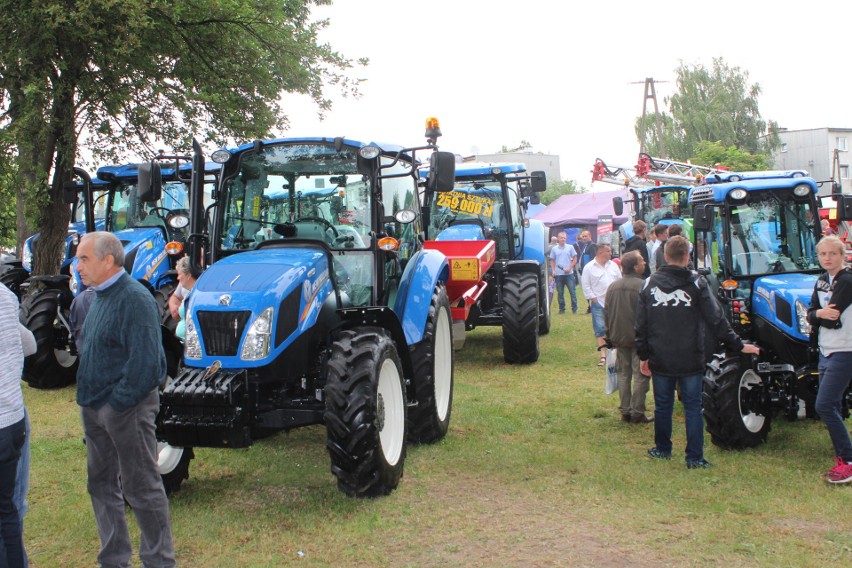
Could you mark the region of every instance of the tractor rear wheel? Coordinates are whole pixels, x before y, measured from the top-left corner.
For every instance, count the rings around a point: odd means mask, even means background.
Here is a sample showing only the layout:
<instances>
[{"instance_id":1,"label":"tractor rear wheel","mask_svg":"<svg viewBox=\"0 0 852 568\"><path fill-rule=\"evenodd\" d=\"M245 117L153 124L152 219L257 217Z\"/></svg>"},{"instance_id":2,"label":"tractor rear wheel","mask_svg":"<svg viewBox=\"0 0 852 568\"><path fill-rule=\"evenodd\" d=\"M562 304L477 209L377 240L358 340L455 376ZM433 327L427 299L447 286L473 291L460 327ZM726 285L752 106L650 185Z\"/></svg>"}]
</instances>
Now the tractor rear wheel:
<instances>
[{"instance_id":1,"label":"tractor rear wheel","mask_svg":"<svg viewBox=\"0 0 852 568\"><path fill-rule=\"evenodd\" d=\"M707 430L710 434L712 443L725 449L742 449L756 446L766 441L771 425L771 410L764 381L753 369L741 367L739 355L725 358L716 357L710 364L704 379L703 404Z\"/></svg>"},{"instance_id":2,"label":"tractor rear wheel","mask_svg":"<svg viewBox=\"0 0 852 568\"><path fill-rule=\"evenodd\" d=\"M551 326L551 308L552 300L550 284L550 265L548 260L542 266L542 274L539 280L539 300L541 313L539 319L539 335L541 336L549 334Z\"/></svg>"},{"instance_id":3,"label":"tractor rear wheel","mask_svg":"<svg viewBox=\"0 0 852 568\"><path fill-rule=\"evenodd\" d=\"M10 267L0 274L0 283L7 287L21 300L22 296L21 285L29 278L30 274L24 269L20 267Z\"/></svg>"},{"instance_id":4,"label":"tractor rear wheel","mask_svg":"<svg viewBox=\"0 0 852 568\"><path fill-rule=\"evenodd\" d=\"M339 489L351 497L373 497L390 494L397 486L402 476L406 450L406 402L402 368L394 343L386 331L380 328L363 327L342 332L340 337L332 346L332 353L328 363L328 376L326 388L326 406L324 417L327 429L327 446L331 459L331 469L337 480Z\"/></svg>"},{"instance_id":5,"label":"tractor rear wheel","mask_svg":"<svg viewBox=\"0 0 852 568\"><path fill-rule=\"evenodd\" d=\"M410 419L409 440L415 443L433 443L443 438L447 433L451 412L453 393L453 367L451 314L446 290L440 282L434 289L422 341L413 347L411 353L414 370L414 389L417 404L410 409Z\"/></svg>"},{"instance_id":6,"label":"tractor rear wheel","mask_svg":"<svg viewBox=\"0 0 852 568\"><path fill-rule=\"evenodd\" d=\"M34 335L37 346L37 352L25 358L23 373L24 378L33 388L42 389L60 388L75 383L78 364L78 355L71 342L70 321L70 311L62 306L62 291L54 289L46 289L24 297L21 306L21 321Z\"/></svg>"},{"instance_id":7,"label":"tractor rear wheel","mask_svg":"<svg viewBox=\"0 0 852 568\"><path fill-rule=\"evenodd\" d=\"M539 288L537 275L532 273L511 273L506 275L503 284L502 323L504 360L508 363L533 363L539 359Z\"/></svg>"}]
</instances>

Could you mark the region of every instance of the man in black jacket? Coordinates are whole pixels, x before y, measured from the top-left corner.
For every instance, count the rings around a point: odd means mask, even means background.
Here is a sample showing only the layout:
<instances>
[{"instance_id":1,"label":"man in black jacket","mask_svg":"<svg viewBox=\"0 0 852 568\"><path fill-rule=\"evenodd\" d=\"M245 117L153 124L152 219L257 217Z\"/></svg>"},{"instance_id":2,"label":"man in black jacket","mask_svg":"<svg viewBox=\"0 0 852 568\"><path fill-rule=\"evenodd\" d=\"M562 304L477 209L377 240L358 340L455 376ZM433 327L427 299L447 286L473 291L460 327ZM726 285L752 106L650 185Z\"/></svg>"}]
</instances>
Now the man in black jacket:
<instances>
[{"instance_id":1,"label":"man in black jacket","mask_svg":"<svg viewBox=\"0 0 852 568\"><path fill-rule=\"evenodd\" d=\"M643 279L649 277L651 272L646 238L647 226L645 221L637 220L632 225L634 236L628 239L625 243L624 254L631 251L635 250L639 252L643 259L645 268L640 275Z\"/></svg>"},{"instance_id":2,"label":"man in black jacket","mask_svg":"<svg viewBox=\"0 0 852 568\"><path fill-rule=\"evenodd\" d=\"M665 248L666 264L647 279L640 295L636 318L636 343L642 373L652 375L655 405L655 446L647 451L650 457L670 459L672 451L671 434L675 387L679 387L686 420L686 464L689 469L710 467L703 455L702 381L709 354L705 335L712 334L730 350L750 354L759 354L757 346L744 343L732 330L705 279L687 268L689 260L689 241L680 235L668 239Z\"/></svg>"}]
</instances>

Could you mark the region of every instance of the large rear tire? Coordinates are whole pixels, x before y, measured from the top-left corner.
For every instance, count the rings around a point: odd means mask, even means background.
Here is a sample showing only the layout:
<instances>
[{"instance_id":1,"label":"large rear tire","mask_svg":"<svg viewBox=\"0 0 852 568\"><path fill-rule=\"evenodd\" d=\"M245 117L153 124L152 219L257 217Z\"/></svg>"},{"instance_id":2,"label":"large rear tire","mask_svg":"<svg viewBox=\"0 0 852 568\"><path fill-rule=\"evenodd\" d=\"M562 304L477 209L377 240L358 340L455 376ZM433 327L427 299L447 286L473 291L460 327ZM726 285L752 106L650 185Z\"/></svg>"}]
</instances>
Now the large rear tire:
<instances>
[{"instance_id":1,"label":"large rear tire","mask_svg":"<svg viewBox=\"0 0 852 568\"><path fill-rule=\"evenodd\" d=\"M703 397L703 404L707 430L710 434L712 443L724 449L742 449L756 446L765 442L771 427L771 409L766 392L766 386L760 376L751 369L741 367L739 355L725 358L716 357L710 364L704 380Z\"/></svg>"},{"instance_id":2,"label":"large rear tire","mask_svg":"<svg viewBox=\"0 0 852 568\"><path fill-rule=\"evenodd\" d=\"M18 297L19 301L22 299L22 294L21 285L29 278L30 274L26 270L21 267L14 266L6 269L0 276L0 283L7 287Z\"/></svg>"},{"instance_id":3,"label":"large rear tire","mask_svg":"<svg viewBox=\"0 0 852 568\"><path fill-rule=\"evenodd\" d=\"M62 291L54 289L46 289L24 297L21 306L21 321L34 335L37 346L37 352L25 358L23 373L24 378L32 388L43 389L60 388L74 383L79 362L77 353L70 339L70 310L63 306Z\"/></svg>"},{"instance_id":4,"label":"large rear tire","mask_svg":"<svg viewBox=\"0 0 852 568\"><path fill-rule=\"evenodd\" d=\"M397 486L402 476L406 450L406 403L402 369L395 345L384 329L365 327L342 332L340 339L332 345L332 352L328 365L328 378L326 388L326 409L324 415L327 431L327 446L331 459L331 469L337 480L339 489L351 497L373 497L390 494Z\"/></svg>"},{"instance_id":5,"label":"large rear tire","mask_svg":"<svg viewBox=\"0 0 852 568\"><path fill-rule=\"evenodd\" d=\"M502 323L504 360L508 363L533 363L539 359L539 295L538 276L533 273L511 273L506 275L503 284Z\"/></svg>"},{"instance_id":6,"label":"large rear tire","mask_svg":"<svg viewBox=\"0 0 852 568\"><path fill-rule=\"evenodd\" d=\"M451 313L446 290L440 282L433 292L423 338L411 351L414 374L414 386L416 405L410 408L409 421L409 440L415 443L433 443L443 438L447 433L451 413L453 394L453 366Z\"/></svg>"},{"instance_id":7,"label":"large rear tire","mask_svg":"<svg viewBox=\"0 0 852 568\"><path fill-rule=\"evenodd\" d=\"M551 309L552 299L550 291L550 265L548 260L546 260L542 267L542 274L539 280L539 301L540 305L539 328L539 335L541 336L549 334L551 326L552 314Z\"/></svg>"}]
</instances>

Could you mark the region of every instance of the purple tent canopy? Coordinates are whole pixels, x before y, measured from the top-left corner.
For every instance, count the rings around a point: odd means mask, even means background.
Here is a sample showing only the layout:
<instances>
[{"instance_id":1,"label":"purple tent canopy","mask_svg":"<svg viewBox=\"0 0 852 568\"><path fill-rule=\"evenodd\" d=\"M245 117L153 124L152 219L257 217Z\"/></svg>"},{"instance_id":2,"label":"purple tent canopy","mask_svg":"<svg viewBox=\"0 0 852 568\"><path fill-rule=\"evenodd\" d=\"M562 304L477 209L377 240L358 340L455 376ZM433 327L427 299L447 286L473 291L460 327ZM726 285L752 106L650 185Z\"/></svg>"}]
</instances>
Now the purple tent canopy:
<instances>
[{"instance_id":1,"label":"purple tent canopy","mask_svg":"<svg viewBox=\"0 0 852 568\"><path fill-rule=\"evenodd\" d=\"M625 205L625 212L619 216L615 215L612 202L613 197L620 196L626 201L629 197L627 190L617 190L589 193L571 194L561 196L542 211L532 217L542 222L549 227L555 227L573 225L596 226L600 215L612 215L614 224L618 225L627 221L629 205Z\"/></svg>"}]
</instances>

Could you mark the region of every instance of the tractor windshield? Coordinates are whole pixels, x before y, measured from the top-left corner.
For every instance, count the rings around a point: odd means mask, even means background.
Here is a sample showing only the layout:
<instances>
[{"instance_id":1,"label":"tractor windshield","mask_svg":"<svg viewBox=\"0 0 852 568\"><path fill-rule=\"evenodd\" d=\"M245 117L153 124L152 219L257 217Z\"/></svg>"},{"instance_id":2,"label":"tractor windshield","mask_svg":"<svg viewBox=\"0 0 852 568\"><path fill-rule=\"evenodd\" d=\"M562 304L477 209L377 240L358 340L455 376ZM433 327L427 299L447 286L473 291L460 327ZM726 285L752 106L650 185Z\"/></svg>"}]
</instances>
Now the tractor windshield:
<instances>
[{"instance_id":1,"label":"tractor windshield","mask_svg":"<svg viewBox=\"0 0 852 568\"><path fill-rule=\"evenodd\" d=\"M510 233L507 221L507 212L513 220L522 218L518 209L518 193L517 182L508 182L509 200L508 206L511 210L506 212L500 182L496 180L484 181L480 180L474 181L456 180L454 191L437 194L431 204L430 223L431 227L430 234L437 235L449 227L460 224L475 224L482 228L484 236L496 240L498 256L502 258L508 255L510 248L509 237ZM521 232L521 226L514 226L512 231L515 236Z\"/></svg>"},{"instance_id":2,"label":"tractor windshield","mask_svg":"<svg viewBox=\"0 0 852 568\"><path fill-rule=\"evenodd\" d=\"M728 238L722 240L730 243L731 266L730 271L732 275L739 276L815 269L819 268L816 252L816 238L814 221L817 217L810 203L781 198L773 193L764 192L745 203L733 206L729 209Z\"/></svg>"},{"instance_id":3,"label":"tractor windshield","mask_svg":"<svg viewBox=\"0 0 852 568\"><path fill-rule=\"evenodd\" d=\"M258 243L271 239L294 238L319 240L333 249L369 249L371 242L371 188L368 178L357 172L356 148L335 149L333 145L309 144L268 145L260 152L246 151L241 158L238 169L225 183L224 218L220 242L222 249L234 251L253 249Z\"/></svg>"},{"instance_id":4,"label":"tractor windshield","mask_svg":"<svg viewBox=\"0 0 852 568\"><path fill-rule=\"evenodd\" d=\"M186 184L179 182L165 182L163 186L161 199L155 202L146 203L139 200L137 184L123 183L118 185L110 195L104 194L95 198L95 219L101 217L105 208L109 209L109 223L108 230L113 231L137 227L162 227L168 234L169 228L166 222L166 218L169 213L176 210L186 210L188 206L188 193Z\"/></svg>"},{"instance_id":5,"label":"tractor windshield","mask_svg":"<svg viewBox=\"0 0 852 568\"><path fill-rule=\"evenodd\" d=\"M640 199L640 218L646 222L648 227L652 227L664 220L671 219L681 219L683 215L688 214L688 190L676 191L651 191L641 194Z\"/></svg>"}]
</instances>

